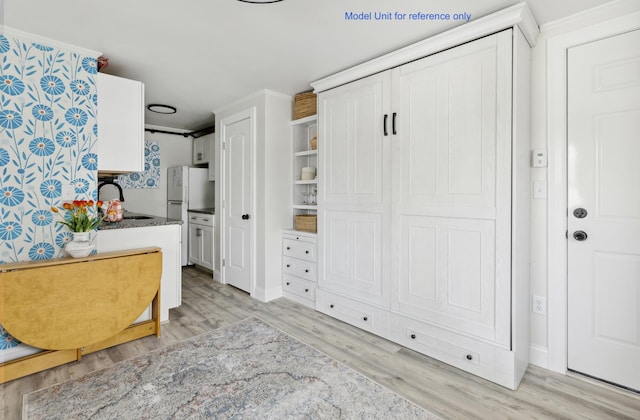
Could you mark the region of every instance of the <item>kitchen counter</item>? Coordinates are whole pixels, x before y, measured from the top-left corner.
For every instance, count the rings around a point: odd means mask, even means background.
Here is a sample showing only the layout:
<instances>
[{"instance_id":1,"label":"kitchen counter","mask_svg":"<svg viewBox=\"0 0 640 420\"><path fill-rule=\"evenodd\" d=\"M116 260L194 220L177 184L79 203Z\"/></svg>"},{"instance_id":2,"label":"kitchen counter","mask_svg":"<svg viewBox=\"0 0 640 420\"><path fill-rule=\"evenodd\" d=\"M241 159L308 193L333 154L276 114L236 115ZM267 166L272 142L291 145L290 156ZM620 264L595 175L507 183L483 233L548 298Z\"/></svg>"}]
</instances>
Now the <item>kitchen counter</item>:
<instances>
[{"instance_id":1,"label":"kitchen counter","mask_svg":"<svg viewBox=\"0 0 640 420\"><path fill-rule=\"evenodd\" d=\"M213 208L204 208L200 209L188 209L188 212L198 213L205 214L209 214L214 215L215 213L215 209Z\"/></svg>"},{"instance_id":2,"label":"kitchen counter","mask_svg":"<svg viewBox=\"0 0 640 420\"><path fill-rule=\"evenodd\" d=\"M121 229L168 225L177 224L181 225L183 220L169 219L169 218L139 213L128 212L124 212L124 217L122 221L118 222L110 222L104 221L99 225L98 230L104 230Z\"/></svg>"}]
</instances>

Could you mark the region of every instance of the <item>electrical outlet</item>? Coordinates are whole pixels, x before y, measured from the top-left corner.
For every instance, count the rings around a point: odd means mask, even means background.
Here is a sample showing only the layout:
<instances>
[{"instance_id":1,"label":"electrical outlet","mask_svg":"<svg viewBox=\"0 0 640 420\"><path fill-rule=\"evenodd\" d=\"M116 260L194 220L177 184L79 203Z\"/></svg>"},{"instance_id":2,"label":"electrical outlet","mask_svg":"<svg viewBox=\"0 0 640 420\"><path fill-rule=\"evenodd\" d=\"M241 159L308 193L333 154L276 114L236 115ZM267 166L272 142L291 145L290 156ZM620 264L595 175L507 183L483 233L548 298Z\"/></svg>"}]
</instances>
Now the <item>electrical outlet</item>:
<instances>
[{"instance_id":1,"label":"electrical outlet","mask_svg":"<svg viewBox=\"0 0 640 420\"><path fill-rule=\"evenodd\" d=\"M542 315L546 315L546 300L544 297L538 296L533 296L532 299L532 312L538 314Z\"/></svg>"}]
</instances>

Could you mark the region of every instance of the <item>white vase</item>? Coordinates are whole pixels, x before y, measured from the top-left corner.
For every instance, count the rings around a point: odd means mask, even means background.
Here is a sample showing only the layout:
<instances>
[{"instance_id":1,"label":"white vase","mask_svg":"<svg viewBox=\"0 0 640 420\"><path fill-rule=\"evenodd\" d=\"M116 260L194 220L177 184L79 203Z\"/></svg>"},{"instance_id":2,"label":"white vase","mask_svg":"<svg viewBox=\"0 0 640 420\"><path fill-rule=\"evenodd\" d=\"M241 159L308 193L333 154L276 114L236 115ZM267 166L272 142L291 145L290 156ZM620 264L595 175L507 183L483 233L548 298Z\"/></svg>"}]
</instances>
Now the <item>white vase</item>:
<instances>
[{"instance_id":1,"label":"white vase","mask_svg":"<svg viewBox=\"0 0 640 420\"><path fill-rule=\"evenodd\" d=\"M92 252L94 248L94 244L90 239L90 232L73 232L73 240L65 245L65 250L71 257L78 258L82 258L88 256Z\"/></svg>"}]
</instances>

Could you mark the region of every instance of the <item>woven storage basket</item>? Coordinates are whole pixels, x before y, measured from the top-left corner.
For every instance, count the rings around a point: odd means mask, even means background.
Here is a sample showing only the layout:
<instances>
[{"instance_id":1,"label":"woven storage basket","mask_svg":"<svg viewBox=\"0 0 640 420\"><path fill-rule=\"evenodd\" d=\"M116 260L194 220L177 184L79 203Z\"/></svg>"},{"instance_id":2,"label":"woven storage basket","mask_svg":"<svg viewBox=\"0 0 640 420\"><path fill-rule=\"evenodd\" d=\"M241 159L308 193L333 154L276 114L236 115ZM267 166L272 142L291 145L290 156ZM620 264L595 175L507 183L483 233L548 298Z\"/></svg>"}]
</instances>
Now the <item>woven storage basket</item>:
<instances>
[{"instance_id":1,"label":"woven storage basket","mask_svg":"<svg viewBox=\"0 0 640 420\"><path fill-rule=\"evenodd\" d=\"M316 113L317 111L316 105L316 101L317 97L315 93L311 92L306 92L295 95L294 100L294 113L293 118L294 120L317 114Z\"/></svg>"},{"instance_id":2,"label":"woven storage basket","mask_svg":"<svg viewBox=\"0 0 640 420\"><path fill-rule=\"evenodd\" d=\"M317 215L295 215L295 229L300 231L313 232L313 233L317 232Z\"/></svg>"}]
</instances>

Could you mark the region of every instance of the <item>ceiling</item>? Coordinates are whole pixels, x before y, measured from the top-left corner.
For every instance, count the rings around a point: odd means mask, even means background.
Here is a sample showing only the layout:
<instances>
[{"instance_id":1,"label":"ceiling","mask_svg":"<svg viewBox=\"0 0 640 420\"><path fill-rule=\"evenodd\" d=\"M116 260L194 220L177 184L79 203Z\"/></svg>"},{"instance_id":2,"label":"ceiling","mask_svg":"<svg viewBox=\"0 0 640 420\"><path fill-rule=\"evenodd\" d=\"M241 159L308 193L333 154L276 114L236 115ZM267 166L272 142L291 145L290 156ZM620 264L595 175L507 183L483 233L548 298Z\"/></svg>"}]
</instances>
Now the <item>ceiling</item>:
<instances>
[{"instance_id":1,"label":"ceiling","mask_svg":"<svg viewBox=\"0 0 640 420\"><path fill-rule=\"evenodd\" d=\"M515 0L287 0L270 4L251 4L233 0L0 0L5 25L74 45L102 52L110 61L104 72L141 81L145 83L145 102L169 104L179 109L176 114L168 116L146 112L146 124L194 131L212 124L212 111L261 89L268 89L290 95L310 89L310 82L461 24L457 21L350 21L345 19L345 12L389 12L412 13L419 12L470 13L473 20L519 2ZM539 25L603 4L610 0L528 0L528 4Z\"/></svg>"}]
</instances>

